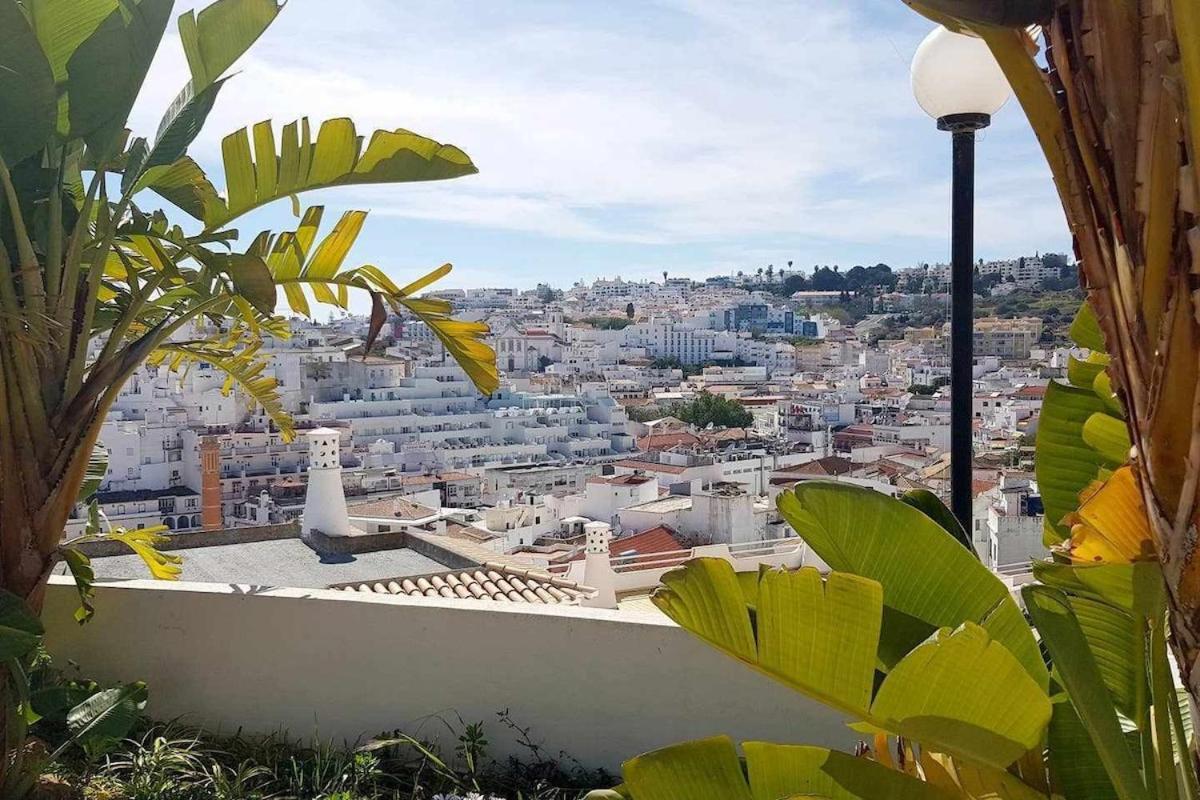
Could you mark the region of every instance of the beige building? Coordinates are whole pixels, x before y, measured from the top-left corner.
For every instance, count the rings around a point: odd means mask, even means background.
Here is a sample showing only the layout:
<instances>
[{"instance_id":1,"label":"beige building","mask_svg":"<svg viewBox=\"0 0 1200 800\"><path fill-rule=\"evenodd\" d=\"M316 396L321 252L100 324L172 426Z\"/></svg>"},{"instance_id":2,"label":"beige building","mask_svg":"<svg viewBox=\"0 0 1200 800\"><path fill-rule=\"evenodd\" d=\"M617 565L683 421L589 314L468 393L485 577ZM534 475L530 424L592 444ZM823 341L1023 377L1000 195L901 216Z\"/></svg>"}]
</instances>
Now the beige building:
<instances>
[{"instance_id":1,"label":"beige building","mask_svg":"<svg viewBox=\"0 0 1200 800\"><path fill-rule=\"evenodd\" d=\"M992 317L974 320L974 355L979 356L995 356L1008 359L1028 359L1032 348L1036 346L1042 334L1043 324L1041 319L1034 317L1006 319Z\"/></svg>"}]
</instances>

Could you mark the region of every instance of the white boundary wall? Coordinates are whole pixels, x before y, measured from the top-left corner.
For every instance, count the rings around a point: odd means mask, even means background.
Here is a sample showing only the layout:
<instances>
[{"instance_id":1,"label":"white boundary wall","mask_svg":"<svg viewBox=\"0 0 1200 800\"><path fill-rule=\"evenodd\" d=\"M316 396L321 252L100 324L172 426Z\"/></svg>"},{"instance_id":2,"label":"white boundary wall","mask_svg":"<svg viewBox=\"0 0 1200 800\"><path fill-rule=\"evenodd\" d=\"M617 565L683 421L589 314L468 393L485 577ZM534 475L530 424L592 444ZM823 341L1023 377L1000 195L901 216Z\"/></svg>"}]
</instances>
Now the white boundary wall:
<instances>
[{"instance_id":1,"label":"white boundary wall","mask_svg":"<svg viewBox=\"0 0 1200 800\"><path fill-rule=\"evenodd\" d=\"M266 733L282 729L295 736L351 741L394 728L434 738L440 725L430 715L484 722L495 755L522 754L495 715L504 709L554 756L563 749L587 766L615 769L624 758L685 739L726 733L739 740L761 739L848 747L856 737L836 714L703 644L659 614L408 597L323 590L267 589L218 584L130 581L97 585L95 620L81 628L70 617L79 601L70 578L52 577L44 610L48 645L56 659L78 661L85 675L104 681L143 679L150 685L150 714L159 719L178 718L218 730Z\"/></svg>"}]
</instances>

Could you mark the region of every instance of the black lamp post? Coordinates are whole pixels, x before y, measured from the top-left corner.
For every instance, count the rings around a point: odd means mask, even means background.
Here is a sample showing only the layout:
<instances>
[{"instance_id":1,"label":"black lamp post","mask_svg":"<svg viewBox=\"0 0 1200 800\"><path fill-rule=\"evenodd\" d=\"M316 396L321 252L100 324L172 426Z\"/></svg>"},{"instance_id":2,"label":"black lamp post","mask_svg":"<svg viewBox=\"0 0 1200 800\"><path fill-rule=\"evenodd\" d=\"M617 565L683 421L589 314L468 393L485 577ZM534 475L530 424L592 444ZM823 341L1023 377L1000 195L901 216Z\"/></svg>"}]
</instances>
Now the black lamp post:
<instances>
[{"instance_id":1,"label":"black lamp post","mask_svg":"<svg viewBox=\"0 0 1200 800\"><path fill-rule=\"evenodd\" d=\"M973 315L974 161L976 132L989 124L992 115L1005 103L1011 90L983 40L937 27L921 44L914 57L911 74L913 91L922 109L937 121L938 129L952 133L951 272L951 510L969 536L973 535L972 503L973 441Z\"/></svg>"}]
</instances>

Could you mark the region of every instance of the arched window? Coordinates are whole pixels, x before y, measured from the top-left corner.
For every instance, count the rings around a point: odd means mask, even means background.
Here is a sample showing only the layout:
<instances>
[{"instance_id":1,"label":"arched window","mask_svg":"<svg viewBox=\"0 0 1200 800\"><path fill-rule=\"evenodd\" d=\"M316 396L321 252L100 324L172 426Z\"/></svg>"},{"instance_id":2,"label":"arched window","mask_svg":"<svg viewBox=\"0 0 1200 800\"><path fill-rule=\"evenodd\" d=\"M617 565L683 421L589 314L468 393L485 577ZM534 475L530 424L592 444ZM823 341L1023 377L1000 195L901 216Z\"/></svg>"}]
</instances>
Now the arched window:
<instances>
[{"instance_id":1,"label":"arched window","mask_svg":"<svg viewBox=\"0 0 1200 800\"><path fill-rule=\"evenodd\" d=\"M175 527L174 518L169 516L163 518L163 523L168 529L173 530Z\"/></svg>"},{"instance_id":2,"label":"arched window","mask_svg":"<svg viewBox=\"0 0 1200 800\"><path fill-rule=\"evenodd\" d=\"M200 527L200 515L193 515L191 518L191 527L196 528Z\"/></svg>"}]
</instances>

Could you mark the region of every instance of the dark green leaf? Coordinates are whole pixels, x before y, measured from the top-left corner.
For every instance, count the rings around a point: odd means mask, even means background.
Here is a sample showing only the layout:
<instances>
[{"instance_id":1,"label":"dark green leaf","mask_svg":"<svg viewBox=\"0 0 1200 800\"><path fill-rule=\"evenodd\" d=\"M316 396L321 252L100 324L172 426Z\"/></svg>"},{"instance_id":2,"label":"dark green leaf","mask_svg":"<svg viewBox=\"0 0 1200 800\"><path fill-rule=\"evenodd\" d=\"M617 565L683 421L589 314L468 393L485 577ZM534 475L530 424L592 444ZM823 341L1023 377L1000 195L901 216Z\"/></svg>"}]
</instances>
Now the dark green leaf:
<instances>
[{"instance_id":1,"label":"dark green leaf","mask_svg":"<svg viewBox=\"0 0 1200 800\"><path fill-rule=\"evenodd\" d=\"M212 258L211 263L230 276L237 292L247 300L259 311L267 315L273 314L276 300L276 291L273 277L264 260L257 256L235 253L233 254L215 254Z\"/></svg>"},{"instance_id":2,"label":"dark green leaf","mask_svg":"<svg viewBox=\"0 0 1200 800\"><path fill-rule=\"evenodd\" d=\"M73 738L92 758L105 752L128 735L137 721L148 697L146 683L136 682L97 693L75 707L67 714L67 724Z\"/></svg>"},{"instance_id":3,"label":"dark green leaf","mask_svg":"<svg viewBox=\"0 0 1200 800\"><path fill-rule=\"evenodd\" d=\"M94 572L89 558L75 547L62 550L62 555L75 581L81 605L74 613L75 620L80 624L88 622L94 614L93 600L94 596Z\"/></svg>"},{"instance_id":4,"label":"dark green leaf","mask_svg":"<svg viewBox=\"0 0 1200 800\"><path fill-rule=\"evenodd\" d=\"M52 70L25 15L14 0L0 0L0 155L10 166L39 151L54 132L57 113L57 98Z\"/></svg>"},{"instance_id":5,"label":"dark green leaf","mask_svg":"<svg viewBox=\"0 0 1200 800\"><path fill-rule=\"evenodd\" d=\"M1090 736L1105 770L1123 800L1142 800L1147 797L1138 766L1123 735L1117 712L1083 632L1064 592L1044 586L1028 585L1022 591L1027 609L1037 628L1076 710Z\"/></svg>"},{"instance_id":6,"label":"dark green leaf","mask_svg":"<svg viewBox=\"0 0 1200 800\"><path fill-rule=\"evenodd\" d=\"M899 499L906 504L920 511L938 524L972 553L978 557L970 537L950 510L934 493L926 489L914 489L901 494Z\"/></svg>"},{"instance_id":7,"label":"dark green leaf","mask_svg":"<svg viewBox=\"0 0 1200 800\"><path fill-rule=\"evenodd\" d=\"M154 145L145 161L143 169L172 164L185 154L188 148L200 132L207 117L223 84L223 80L212 84L198 94L194 93L190 81L172 103L160 122ZM124 179L122 185L124 191L125 185Z\"/></svg>"},{"instance_id":8,"label":"dark green leaf","mask_svg":"<svg viewBox=\"0 0 1200 800\"><path fill-rule=\"evenodd\" d=\"M1069 700L1065 697L1054 704L1051 722L1048 733L1048 746L1049 766L1052 779L1065 800L1117 800L1118 796L1106 774L1103 765L1087 731Z\"/></svg>"},{"instance_id":9,"label":"dark green leaf","mask_svg":"<svg viewBox=\"0 0 1200 800\"><path fill-rule=\"evenodd\" d=\"M0 662L25 656L37 646L44 631L40 622L22 599L9 592L0 590Z\"/></svg>"},{"instance_id":10,"label":"dark green leaf","mask_svg":"<svg viewBox=\"0 0 1200 800\"><path fill-rule=\"evenodd\" d=\"M127 0L104 19L91 35L86 38L71 55L67 63L67 96L71 137L108 144L123 129L130 110L140 90L167 23L172 5L171 0Z\"/></svg>"}]
</instances>

